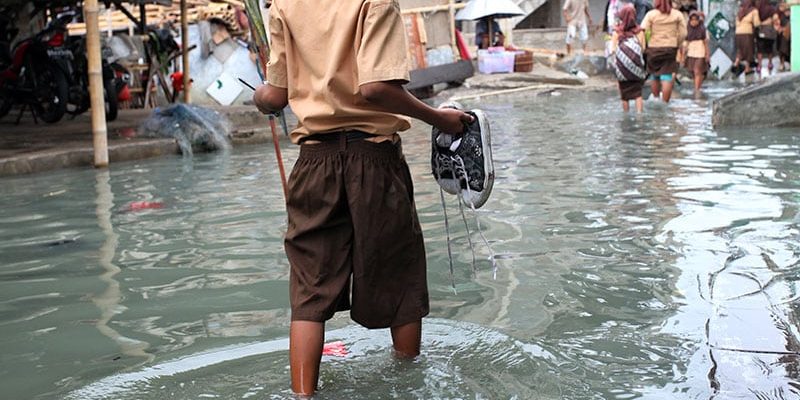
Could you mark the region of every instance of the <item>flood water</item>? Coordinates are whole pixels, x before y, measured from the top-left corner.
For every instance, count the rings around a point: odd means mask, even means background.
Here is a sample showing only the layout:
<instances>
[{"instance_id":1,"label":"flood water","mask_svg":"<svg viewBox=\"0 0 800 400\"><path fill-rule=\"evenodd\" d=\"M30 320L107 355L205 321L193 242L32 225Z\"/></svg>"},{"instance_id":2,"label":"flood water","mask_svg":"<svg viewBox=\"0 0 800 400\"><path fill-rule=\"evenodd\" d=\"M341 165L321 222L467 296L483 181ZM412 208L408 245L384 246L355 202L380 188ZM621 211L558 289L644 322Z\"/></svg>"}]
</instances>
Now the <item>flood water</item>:
<instances>
[{"instance_id":1,"label":"flood water","mask_svg":"<svg viewBox=\"0 0 800 400\"><path fill-rule=\"evenodd\" d=\"M416 186L416 198L427 244L432 311L424 326L423 353L415 362L397 362L390 353L388 331L369 331L352 324L344 313L330 322L327 340L344 340L349 356L323 358L320 399L438 398L443 399L787 399L800 397L799 281L800 277L800 135L791 130L765 129L715 131L710 126L710 100L678 99L668 107L648 102L644 116L622 114L615 93L564 92L559 96L520 95L465 103L485 110L492 117L496 180L493 196L477 216L498 260L498 276L493 280L488 251L478 238L474 219L468 219L478 258L478 273L473 277L466 233L453 198L449 203L454 248L457 294L451 289L440 195L429 171L429 130L420 124L404 135L404 145ZM271 144L185 159L174 157L113 165L110 171L76 169L2 180L0 217L0 381L3 399L247 399L292 398L288 388L288 264L282 248L285 214ZM131 211L131 202L160 202L164 207ZM284 146L288 163L297 158L297 148ZM731 89L716 86L708 96L712 98Z\"/></svg>"}]
</instances>

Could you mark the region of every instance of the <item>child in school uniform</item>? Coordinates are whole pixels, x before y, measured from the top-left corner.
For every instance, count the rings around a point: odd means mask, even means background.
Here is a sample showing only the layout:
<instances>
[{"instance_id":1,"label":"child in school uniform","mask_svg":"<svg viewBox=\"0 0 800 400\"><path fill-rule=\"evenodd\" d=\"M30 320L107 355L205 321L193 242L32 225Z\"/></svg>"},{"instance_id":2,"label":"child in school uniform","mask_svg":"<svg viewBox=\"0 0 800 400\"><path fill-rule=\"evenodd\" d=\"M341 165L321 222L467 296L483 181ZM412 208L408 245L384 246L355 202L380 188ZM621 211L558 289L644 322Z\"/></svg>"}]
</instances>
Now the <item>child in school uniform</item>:
<instances>
[{"instance_id":1,"label":"child in school uniform","mask_svg":"<svg viewBox=\"0 0 800 400\"><path fill-rule=\"evenodd\" d=\"M695 94L699 93L707 74L710 58L709 42L702 13L698 11L693 11L690 15L687 30L687 36L682 49L684 62L684 66L689 70L693 77Z\"/></svg>"},{"instance_id":2,"label":"child in school uniform","mask_svg":"<svg viewBox=\"0 0 800 400\"><path fill-rule=\"evenodd\" d=\"M401 149L399 133L411 127L406 115L423 121L451 134L460 134L473 117L455 109L432 109L409 94L402 86L409 78L405 30L397 0L273 0L268 16L272 50L267 73L268 83L257 88L253 101L263 113L273 113L290 104L300 123L290 136L293 143L300 145L300 155L290 176L287 202L288 226L284 244L290 264L290 358L292 391L307 396L316 392L324 335L324 323L338 311L350 310L351 319L368 328L390 328L395 352L399 357L414 357L420 353L421 319L429 313L425 250L414 201L413 183Z\"/></svg>"}]
</instances>

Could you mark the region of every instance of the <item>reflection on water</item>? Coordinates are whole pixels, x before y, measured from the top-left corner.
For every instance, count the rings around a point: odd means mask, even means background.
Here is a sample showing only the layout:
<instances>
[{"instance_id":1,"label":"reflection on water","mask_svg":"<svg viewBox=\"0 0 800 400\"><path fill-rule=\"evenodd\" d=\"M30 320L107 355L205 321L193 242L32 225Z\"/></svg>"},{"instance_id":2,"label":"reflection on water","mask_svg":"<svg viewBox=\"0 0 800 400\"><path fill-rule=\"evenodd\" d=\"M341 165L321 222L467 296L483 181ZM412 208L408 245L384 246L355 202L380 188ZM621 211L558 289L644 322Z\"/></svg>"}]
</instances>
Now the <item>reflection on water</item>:
<instances>
[{"instance_id":1,"label":"reflection on water","mask_svg":"<svg viewBox=\"0 0 800 400\"><path fill-rule=\"evenodd\" d=\"M796 398L800 389L797 299L800 178L799 139L787 130L715 132L711 128L707 100L678 100L668 107L649 103L645 115L623 115L613 93L571 93L558 97L507 97L477 104L492 116L497 179L492 199L478 214L499 263L498 278L493 280L488 250L479 243L474 219L468 221L478 258L478 275L473 276L467 233L462 223L452 223L457 293L452 293L439 191L429 175L427 129L417 125L403 140L416 185L419 211L426 237L433 318L426 322L423 356L412 364L396 361L388 354L389 333L353 327L344 314L331 321L328 339L346 341L351 357L323 361L321 398L411 397L416 398L653 398ZM0 380L9 398L287 398L288 268L280 239L286 226L280 186L270 146L239 149L227 155L198 155L192 160L171 158L116 165L110 172L75 170L4 180L4 207L0 212ZM160 202L164 208L133 210L127 205L136 201ZM296 148L288 147L283 155L290 162L297 158Z\"/></svg>"}]
</instances>

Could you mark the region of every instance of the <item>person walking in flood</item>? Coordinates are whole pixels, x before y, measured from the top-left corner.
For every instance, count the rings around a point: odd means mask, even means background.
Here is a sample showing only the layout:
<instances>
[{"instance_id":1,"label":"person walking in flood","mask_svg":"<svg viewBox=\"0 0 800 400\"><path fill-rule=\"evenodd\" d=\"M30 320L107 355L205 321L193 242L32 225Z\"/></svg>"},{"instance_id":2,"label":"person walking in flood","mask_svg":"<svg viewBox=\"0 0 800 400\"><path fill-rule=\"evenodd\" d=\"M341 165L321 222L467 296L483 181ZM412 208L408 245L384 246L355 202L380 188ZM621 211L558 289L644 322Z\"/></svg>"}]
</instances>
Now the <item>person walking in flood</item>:
<instances>
[{"instance_id":1,"label":"person walking in flood","mask_svg":"<svg viewBox=\"0 0 800 400\"><path fill-rule=\"evenodd\" d=\"M765 56L767 60L767 72L771 73L774 67L772 60L775 52L775 44L777 39L778 33L774 26L774 18L777 13L777 9L770 4L769 0L757 0L757 4L758 14L760 22L758 30L758 35L756 39L757 57L757 72L761 73L763 66Z\"/></svg>"},{"instance_id":2,"label":"person walking in flood","mask_svg":"<svg viewBox=\"0 0 800 400\"><path fill-rule=\"evenodd\" d=\"M636 22L636 9L631 5L625 5L617 14L618 23L612 36L611 40L612 54L614 54L614 70L617 78L623 111L628 112L630 108L629 101L634 100L637 112L641 113L643 109L642 87L647 74L643 55L646 44L644 31Z\"/></svg>"},{"instance_id":3,"label":"person walking in flood","mask_svg":"<svg viewBox=\"0 0 800 400\"><path fill-rule=\"evenodd\" d=\"M760 24L759 12L753 4L751 0L742 0L736 19L735 34L736 58L734 62L734 67L738 69L743 62L744 66L744 73L748 74L752 72L752 64L755 54L755 38L754 34L755 30Z\"/></svg>"},{"instance_id":4,"label":"person walking in flood","mask_svg":"<svg viewBox=\"0 0 800 400\"><path fill-rule=\"evenodd\" d=\"M572 53L572 46L576 38L582 43L583 53L586 54L588 46L589 34L589 29L592 24L592 20L590 14L588 0L566 0L563 7L563 16L567 24L566 49L568 55Z\"/></svg>"},{"instance_id":5,"label":"person walking in flood","mask_svg":"<svg viewBox=\"0 0 800 400\"><path fill-rule=\"evenodd\" d=\"M412 96L401 86L409 81L408 56L404 25L397 0L346 0L323 2L312 0L273 0L268 15L272 49L267 72L268 83L257 88L253 101L264 114L279 111L289 104L299 120L298 126L291 134L292 143L300 144L300 153L289 180L287 201L288 225L284 244L290 264L289 289L291 316L289 352L292 390L299 395L312 395L317 389L324 338L324 324L338 311L350 310L351 319L368 328L390 328L396 356L411 359L420 353L422 319L429 311L425 248L414 201L413 183L401 147L398 132L411 128L408 119L397 114L418 118L449 134L460 135L473 117L454 109L433 109Z\"/></svg>"},{"instance_id":6,"label":"person walking in flood","mask_svg":"<svg viewBox=\"0 0 800 400\"><path fill-rule=\"evenodd\" d=\"M687 31L687 36L682 49L683 53L684 66L691 74L693 78L695 95L699 94L703 83L706 77L710 60L710 52L708 35L705 26L703 13L698 11L694 11L690 13Z\"/></svg>"},{"instance_id":7,"label":"person walking in flood","mask_svg":"<svg viewBox=\"0 0 800 400\"><path fill-rule=\"evenodd\" d=\"M646 52L647 69L651 76L651 89L653 96L660 97L666 104L670 101L673 89L674 76L678 69L677 59L679 46L683 43L687 31L685 18L681 12L672 8L671 0L655 0L655 8L646 14L641 27L649 33L650 37Z\"/></svg>"}]
</instances>

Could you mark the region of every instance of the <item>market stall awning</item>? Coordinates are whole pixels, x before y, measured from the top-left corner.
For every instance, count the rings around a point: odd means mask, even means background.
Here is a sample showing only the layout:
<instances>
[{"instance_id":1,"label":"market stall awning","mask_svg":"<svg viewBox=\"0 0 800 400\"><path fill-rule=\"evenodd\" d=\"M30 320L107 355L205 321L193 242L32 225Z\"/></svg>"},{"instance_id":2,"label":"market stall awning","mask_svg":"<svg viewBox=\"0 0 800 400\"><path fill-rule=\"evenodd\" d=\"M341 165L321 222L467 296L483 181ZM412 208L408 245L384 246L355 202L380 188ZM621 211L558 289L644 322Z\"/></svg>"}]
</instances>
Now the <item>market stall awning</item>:
<instances>
[{"instance_id":1,"label":"market stall awning","mask_svg":"<svg viewBox=\"0 0 800 400\"><path fill-rule=\"evenodd\" d=\"M475 20L487 17L497 18L508 18L525 15L525 12L518 6L510 0L471 0L466 6L455 15L456 20Z\"/></svg>"}]
</instances>

